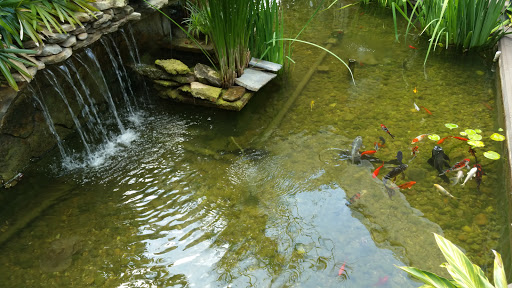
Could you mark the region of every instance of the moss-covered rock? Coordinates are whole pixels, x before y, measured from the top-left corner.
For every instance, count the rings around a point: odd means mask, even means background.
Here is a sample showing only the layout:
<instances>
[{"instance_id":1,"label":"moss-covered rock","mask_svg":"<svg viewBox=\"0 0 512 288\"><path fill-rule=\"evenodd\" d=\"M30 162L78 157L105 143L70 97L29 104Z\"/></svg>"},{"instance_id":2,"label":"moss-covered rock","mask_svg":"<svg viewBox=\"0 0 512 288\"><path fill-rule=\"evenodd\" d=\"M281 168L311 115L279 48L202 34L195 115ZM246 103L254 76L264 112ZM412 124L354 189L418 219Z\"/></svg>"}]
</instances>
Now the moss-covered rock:
<instances>
[{"instance_id":1,"label":"moss-covered rock","mask_svg":"<svg viewBox=\"0 0 512 288\"><path fill-rule=\"evenodd\" d=\"M174 81L168 80L154 80L153 82L158 85L164 87L177 87L181 85L182 84Z\"/></svg>"},{"instance_id":2,"label":"moss-covered rock","mask_svg":"<svg viewBox=\"0 0 512 288\"><path fill-rule=\"evenodd\" d=\"M192 82L190 85L192 95L197 98L210 101L215 103L221 94L222 90L221 88L206 85L199 82Z\"/></svg>"},{"instance_id":3,"label":"moss-covered rock","mask_svg":"<svg viewBox=\"0 0 512 288\"><path fill-rule=\"evenodd\" d=\"M147 77L153 80L169 80L171 79L171 75L159 68L153 65L143 64L137 64L133 66L133 70L134 70L139 74L143 76Z\"/></svg>"},{"instance_id":4,"label":"moss-covered rock","mask_svg":"<svg viewBox=\"0 0 512 288\"><path fill-rule=\"evenodd\" d=\"M191 72L189 68L182 62L178 60L174 59L168 59L166 60L157 60L156 59L155 64L161 67L168 73L174 75L180 75L187 74Z\"/></svg>"}]
</instances>

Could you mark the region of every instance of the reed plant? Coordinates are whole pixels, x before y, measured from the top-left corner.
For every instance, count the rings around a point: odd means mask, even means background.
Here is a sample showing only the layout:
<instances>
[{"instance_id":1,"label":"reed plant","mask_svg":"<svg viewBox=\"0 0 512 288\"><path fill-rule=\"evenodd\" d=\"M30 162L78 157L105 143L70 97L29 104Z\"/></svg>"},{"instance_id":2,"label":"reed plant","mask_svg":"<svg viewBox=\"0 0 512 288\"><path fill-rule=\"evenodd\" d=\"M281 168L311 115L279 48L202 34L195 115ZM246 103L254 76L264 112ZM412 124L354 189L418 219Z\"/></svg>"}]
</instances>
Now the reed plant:
<instances>
[{"instance_id":1,"label":"reed plant","mask_svg":"<svg viewBox=\"0 0 512 288\"><path fill-rule=\"evenodd\" d=\"M282 10L277 0L262 0L256 2L254 24L254 31L249 40L249 49L254 57L280 64L284 64L284 44L274 39L283 38L284 30L284 24L282 14Z\"/></svg>"},{"instance_id":2,"label":"reed plant","mask_svg":"<svg viewBox=\"0 0 512 288\"><path fill-rule=\"evenodd\" d=\"M214 49L218 62L218 67L223 87L228 87L234 85L234 79L242 75L245 68L250 60L249 41L251 34L254 30L254 20L256 13L257 1L249 0L199 0L199 5L206 13L206 17L209 29L210 38L214 44Z\"/></svg>"},{"instance_id":3,"label":"reed plant","mask_svg":"<svg viewBox=\"0 0 512 288\"><path fill-rule=\"evenodd\" d=\"M461 0L457 1L449 0L423 0L416 2L410 15L405 10L398 6L392 7L408 20L407 34L410 28L417 24L421 26L423 30L420 34L426 33L430 37L429 42L429 47L425 59L424 64L426 64L430 51L435 48L440 43L444 43L444 47L455 46L458 50L467 51L473 49L486 49L494 46L501 37L506 34L504 27L511 21L501 17L505 10L505 4L506 0Z\"/></svg>"}]
</instances>

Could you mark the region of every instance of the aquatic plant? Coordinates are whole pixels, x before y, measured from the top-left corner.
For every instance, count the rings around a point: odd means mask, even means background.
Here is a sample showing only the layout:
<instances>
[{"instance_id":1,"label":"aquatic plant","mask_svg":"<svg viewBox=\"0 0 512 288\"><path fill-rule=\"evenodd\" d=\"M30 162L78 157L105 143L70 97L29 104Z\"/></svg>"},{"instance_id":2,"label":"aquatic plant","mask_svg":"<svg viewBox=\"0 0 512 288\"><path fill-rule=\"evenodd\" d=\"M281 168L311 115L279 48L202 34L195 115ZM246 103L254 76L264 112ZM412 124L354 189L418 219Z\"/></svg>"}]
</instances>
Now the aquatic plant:
<instances>
[{"instance_id":1,"label":"aquatic plant","mask_svg":"<svg viewBox=\"0 0 512 288\"><path fill-rule=\"evenodd\" d=\"M284 26L282 12L277 0L260 0L256 9L256 14L254 20L254 31L249 40L249 49L254 57L280 64L284 64L284 46L282 42L274 41L274 39L283 37L284 31Z\"/></svg>"},{"instance_id":2,"label":"aquatic plant","mask_svg":"<svg viewBox=\"0 0 512 288\"><path fill-rule=\"evenodd\" d=\"M424 64L425 65L431 50L436 48L439 43L444 42L447 49L451 44L460 50L465 51L472 49L486 49L494 46L500 38L506 34L504 28L511 20L504 20L500 18L505 7L505 0L468 0L460 1L438 0L425 0L423 1L417 1L409 15L407 12L406 5L401 8L397 5L393 5L393 12L398 11L409 23L407 29L406 36L411 27L418 21L423 30L420 34L426 33L430 37L429 42L429 46L425 57ZM396 30L396 20L395 22L395 32Z\"/></svg>"},{"instance_id":3,"label":"aquatic plant","mask_svg":"<svg viewBox=\"0 0 512 288\"><path fill-rule=\"evenodd\" d=\"M37 43L42 43L41 37L37 32L45 28L50 31L63 33L61 23L70 23L74 28L74 24L83 25L75 16L74 13L80 11L91 13L98 10L89 4L93 0L55 0L51 1L45 0L11 0L9 1L0 1L0 69L4 77L8 83L13 89L18 90L18 87L11 73L11 68L16 70L25 77L32 78L27 71L26 66L33 66L33 63L16 56L16 54L36 54L33 50L20 49L23 45L22 41L26 40L25 35Z\"/></svg>"},{"instance_id":4,"label":"aquatic plant","mask_svg":"<svg viewBox=\"0 0 512 288\"><path fill-rule=\"evenodd\" d=\"M190 1L186 1L185 7L189 13L189 17L185 18L183 22L188 28L188 32L195 38L199 39L201 35L204 35L206 45L208 42L208 38L209 32L207 20L206 10L201 9L194 3Z\"/></svg>"},{"instance_id":5,"label":"aquatic plant","mask_svg":"<svg viewBox=\"0 0 512 288\"><path fill-rule=\"evenodd\" d=\"M440 265L446 268L448 272L453 278L452 280L439 276L434 273L422 270L417 268L404 266L398 267L426 284L421 287L451 288L462 287L486 287L507 288L507 283L505 271L501 255L497 252L492 250L495 256L494 265L494 271L493 276L494 284L493 286L480 267L472 263L466 255L455 245L444 237L434 233L436 242L448 263Z\"/></svg>"}]
</instances>

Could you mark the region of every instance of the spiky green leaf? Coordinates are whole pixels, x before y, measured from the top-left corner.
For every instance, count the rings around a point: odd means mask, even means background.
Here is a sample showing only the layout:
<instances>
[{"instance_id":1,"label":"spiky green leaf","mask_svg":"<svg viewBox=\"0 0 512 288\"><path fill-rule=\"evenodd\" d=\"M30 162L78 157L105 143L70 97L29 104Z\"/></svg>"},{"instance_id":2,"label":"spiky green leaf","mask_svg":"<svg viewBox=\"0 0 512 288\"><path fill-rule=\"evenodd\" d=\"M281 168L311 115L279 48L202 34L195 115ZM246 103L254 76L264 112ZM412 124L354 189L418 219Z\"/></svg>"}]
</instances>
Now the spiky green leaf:
<instances>
[{"instance_id":1,"label":"spiky green leaf","mask_svg":"<svg viewBox=\"0 0 512 288\"><path fill-rule=\"evenodd\" d=\"M503 262L500 254L496 251L492 250L495 255L494 266L493 279L494 277L494 283L497 288L507 288L507 279L505 273Z\"/></svg>"},{"instance_id":2,"label":"spiky green leaf","mask_svg":"<svg viewBox=\"0 0 512 288\"><path fill-rule=\"evenodd\" d=\"M450 241L443 237L437 234L435 234L436 241L441 251L448 262L446 268L455 281L464 287L487 288L494 288L485 276L480 268L472 263L462 251Z\"/></svg>"},{"instance_id":3,"label":"spiky green leaf","mask_svg":"<svg viewBox=\"0 0 512 288\"><path fill-rule=\"evenodd\" d=\"M408 273L412 276L418 279L427 284L427 287L444 288L458 288L451 281L447 279L430 272L419 269L412 267L401 266L402 267L397 267Z\"/></svg>"}]
</instances>

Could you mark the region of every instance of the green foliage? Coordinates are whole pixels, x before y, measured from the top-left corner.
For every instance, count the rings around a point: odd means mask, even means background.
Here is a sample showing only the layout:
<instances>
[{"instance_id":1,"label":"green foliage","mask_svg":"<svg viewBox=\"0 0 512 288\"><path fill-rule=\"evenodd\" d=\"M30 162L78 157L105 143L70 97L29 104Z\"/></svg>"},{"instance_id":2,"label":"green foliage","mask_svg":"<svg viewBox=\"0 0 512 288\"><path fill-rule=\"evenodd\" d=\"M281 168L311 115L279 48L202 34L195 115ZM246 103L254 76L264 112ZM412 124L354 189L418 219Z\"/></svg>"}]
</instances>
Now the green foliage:
<instances>
[{"instance_id":1,"label":"green foliage","mask_svg":"<svg viewBox=\"0 0 512 288\"><path fill-rule=\"evenodd\" d=\"M187 1L185 6L189 13L189 17L184 19L183 24L186 24L188 27L188 33L194 37L198 39L200 38L201 34L205 35L205 43L208 44L208 35L210 34L209 27L207 21L207 12L205 9L201 9L195 4L193 2Z\"/></svg>"},{"instance_id":2,"label":"green foliage","mask_svg":"<svg viewBox=\"0 0 512 288\"><path fill-rule=\"evenodd\" d=\"M34 64L16 56L16 54L34 54L35 51L24 49L17 49L23 46L22 42L26 39L25 35L37 43L42 43L41 37L38 33L45 27L47 30L62 33L61 23L70 23L74 28L76 23L82 27L82 23L74 16L74 13L79 11L91 13L97 10L89 4L93 0L55 0L51 1L45 0L0 0L0 70L10 86L17 90L19 89L11 73L11 68L16 70L21 73L24 77L31 77L28 73L26 67Z\"/></svg>"},{"instance_id":3,"label":"green foliage","mask_svg":"<svg viewBox=\"0 0 512 288\"><path fill-rule=\"evenodd\" d=\"M401 8L398 6L392 7L395 9L407 19L409 23L406 34L417 21L424 30L420 33L425 33L430 37L429 42L429 47L425 59L424 64L426 64L430 51L435 48L439 43L444 42L447 49L451 44L460 50L465 51L472 49L486 49L494 46L497 42L506 32L502 28L507 25L510 21L500 19L505 6L505 0L462 0L458 1L442 0L424 0L416 2L410 15L408 14L406 9L407 5Z\"/></svg>"},{"instance_id":4,"label":"green foliage","mask_svg":"<svg viewBox=\"0 0 512 288\"><path fill-rule=\"evenodd\" d=\"M463 252L449 240L435 233L436 241L447 262L441 266L446 268L448 272L453 278L453 280L449 280L433 273L412 267L398 267L425 283L422 287L450 288L465 287L498 288L507 288L505 272L500 254L493 250L495 255L494 268L494 285L492 285L481 269L481 268L471 262Z\"/></svg>"},{"instance_id":5,"label":"green foliage","mask_svg":"<svg viewBox=\"0 0 512 288\"><path fill-rule=\"evenodd\" d=\"M278 0L262 0L257 3L259 7L255 7L256 11L256 15L254 21L254 27L255 33L251 34L249 46L252 55L257 58L280 64L284 64L284 46L281 42L277 42L272 39L283 38L284 30L282 11L277 1Z\"/></svg>"}]
</instances>

